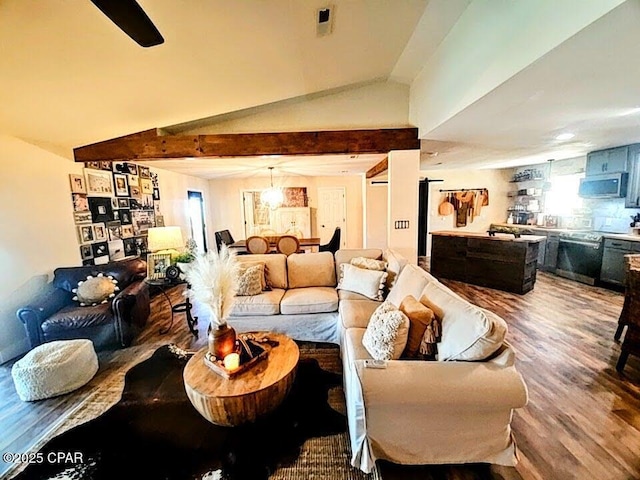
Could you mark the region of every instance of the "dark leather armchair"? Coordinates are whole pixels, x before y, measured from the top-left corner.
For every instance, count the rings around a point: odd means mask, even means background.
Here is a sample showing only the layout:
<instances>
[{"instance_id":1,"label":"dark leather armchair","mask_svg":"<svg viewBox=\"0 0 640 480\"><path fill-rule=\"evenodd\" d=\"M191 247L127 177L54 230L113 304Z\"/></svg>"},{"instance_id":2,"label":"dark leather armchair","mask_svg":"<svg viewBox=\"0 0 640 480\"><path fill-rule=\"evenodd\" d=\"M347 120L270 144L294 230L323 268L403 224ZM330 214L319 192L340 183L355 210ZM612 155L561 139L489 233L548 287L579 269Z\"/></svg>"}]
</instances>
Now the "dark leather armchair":
<instances>
[{"instance_id":1,"label":"dark leather armchair","mask_svg":"<svg viewBox=\"0 0 640 480\"><path fill-rule=\"evenodd\" d=\"M54 271L54 278L45 291L29 305L18 310L17 317L24 325L32 348L46 342L56 340L84 338L91 339L97 350L123 347L128 346L145 324L150 313L149 287L144 281L146 274L146 264L142 259L136 258L101 265L91 266L59 268ZM100 305L80 307L73 299L72 289L77 287L78 281L85 280L88 275L96 275L100 273L113 276L118 282L119 292L111 301Z\"/></svg>"}]
</instances>

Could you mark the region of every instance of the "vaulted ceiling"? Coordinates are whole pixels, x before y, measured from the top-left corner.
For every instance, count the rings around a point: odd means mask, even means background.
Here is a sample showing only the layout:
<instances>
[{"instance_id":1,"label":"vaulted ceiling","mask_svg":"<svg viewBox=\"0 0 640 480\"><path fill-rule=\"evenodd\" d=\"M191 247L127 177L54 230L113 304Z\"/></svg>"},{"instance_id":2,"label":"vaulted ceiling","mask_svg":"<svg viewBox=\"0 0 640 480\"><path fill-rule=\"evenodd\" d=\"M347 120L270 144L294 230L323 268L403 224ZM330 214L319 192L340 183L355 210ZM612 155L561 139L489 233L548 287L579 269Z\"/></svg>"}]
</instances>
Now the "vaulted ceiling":
<instances>
[{"instance_id":1,"label":"vaulted ceiling","mask_svg":"<svg viewBox=\"0 0 640 480\"><path fill-rule=\"evenodd\" d=\"M640 141L640 91L634 59L640 51L640 1L602 0L587 3L573 0L524 0L520 2L465 0L333 0L335 24L329 36L316 36L315 11L330 4L320 0L188 0L138 0L165 38L164 45L143 50L113 25L90 1L46 0L0 0L0 131L71 156L71 148L156 127L201 128L208 121L191 123L200 119L229 119L238 112L257 112L268 118L267 104L279 105L364 85L391 80L406 84L406 117L392 116L391 126L417 125L423 142L423 168L515 165L580 155L599 148ZM379 158L308 158L278 160L301 174L366 171ZM220 171L207 170L206 159L186 170L206 177L239 174L248 169L245 161L226 160ZM556 140L557 133L575 133L569 142ZM325 124L331 121L330 110L322 113ZM186 169L168 162L163 168ZM331 123L308 129L331 129ZM376 108L363 114L374 119ZM240 114L233 127L243 122ZM372 121L372 128L385 123Z\"/></svg>"}]
</instances>

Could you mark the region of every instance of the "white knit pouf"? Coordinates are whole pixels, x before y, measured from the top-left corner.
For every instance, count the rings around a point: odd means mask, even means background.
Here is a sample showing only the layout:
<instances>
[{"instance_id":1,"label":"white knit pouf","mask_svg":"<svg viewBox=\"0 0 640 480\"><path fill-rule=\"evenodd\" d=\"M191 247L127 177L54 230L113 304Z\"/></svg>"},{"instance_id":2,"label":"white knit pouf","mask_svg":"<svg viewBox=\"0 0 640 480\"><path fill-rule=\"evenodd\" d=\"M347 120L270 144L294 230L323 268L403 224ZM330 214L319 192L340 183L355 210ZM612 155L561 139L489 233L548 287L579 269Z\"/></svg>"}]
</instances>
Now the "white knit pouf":
<instances>
[{"instance_id":1,"label":"white knit pouf","mask_svg":"<svg viewBox=\"0 0 640 480\"><path fill-rule=\"evenodd\" d=\"M68 393L84 385L91 380L98 370L98 360L91 340L84 339L47 342L36 347L13 365L12 376L16 390L21 400L26 401L34 401Z\"/></svg>"}]
</instances>

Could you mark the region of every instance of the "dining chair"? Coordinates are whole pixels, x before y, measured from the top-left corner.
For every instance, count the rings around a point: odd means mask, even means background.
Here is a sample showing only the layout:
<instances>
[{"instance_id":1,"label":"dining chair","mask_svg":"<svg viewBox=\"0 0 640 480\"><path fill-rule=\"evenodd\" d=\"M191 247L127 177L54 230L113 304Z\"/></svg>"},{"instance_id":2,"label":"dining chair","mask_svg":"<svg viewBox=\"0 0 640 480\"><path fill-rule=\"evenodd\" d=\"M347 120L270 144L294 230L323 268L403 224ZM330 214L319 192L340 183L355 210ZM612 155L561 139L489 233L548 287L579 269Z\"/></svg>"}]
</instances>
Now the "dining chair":
<instances>
[{"instance_id":1,"label":"dining chair","mask_svg":"<svg viewBox=\"0 0 640 480\"><path fill-rule=\"evenodd\" d=\"M319 251L322 252L327 251L331 252L335 254L340 247L341 231L341 227L336 227L332 237L327 244L319 245Z\"/></svg>"},{"instance_id":2,"label":"dining chair","mask_svg":"<svg viewBox=\"0 0 640 480\"><path fill-rule=\"evenodd\" d=\"M218 251L220 250L222 244L229 245L235 242L234 241L233 237L228 229L224 230L215 232L215 236L216 244Z\"/></svg>"},{"instance_id":3,"label":"dining chair","mask_svg":"<svg viewBox=\"0 0 640 480\"><path fill-rule=\"evenodd\" d=\"M251 254L262 254L269 253L270 249L269 243L267 239L261 236L250 236L246 241L246 250Z\"/></svg>"},{"instance_id":4,"label":"dining chair","mask_svg":"<svg viewBox=\"0 0 640 480\"><path fill-rule=\"evenodd\" d=\"M297 237L292 235L283 235L278 238L276 245L276 249L278 253L282 253L288 256L299 251L300 247L300 243Z\"/></svg>"},{"instance_id":5,"label":"dining chair","mask_svg":"<svg viewBox=\"0 0 640 480\"><path fill-rule=\"evenodd\" d=\"M619 339L624 328L626 325L627 330L620 348L621 352L616 367L619 372L622 372L630 354L640 356L640 265L638 264L640 260L640 255L625 255L626 270L625 285L625 299L623 309L620 317L618 330L616 333L616 339Z\"/></svg>"}]
</instances>

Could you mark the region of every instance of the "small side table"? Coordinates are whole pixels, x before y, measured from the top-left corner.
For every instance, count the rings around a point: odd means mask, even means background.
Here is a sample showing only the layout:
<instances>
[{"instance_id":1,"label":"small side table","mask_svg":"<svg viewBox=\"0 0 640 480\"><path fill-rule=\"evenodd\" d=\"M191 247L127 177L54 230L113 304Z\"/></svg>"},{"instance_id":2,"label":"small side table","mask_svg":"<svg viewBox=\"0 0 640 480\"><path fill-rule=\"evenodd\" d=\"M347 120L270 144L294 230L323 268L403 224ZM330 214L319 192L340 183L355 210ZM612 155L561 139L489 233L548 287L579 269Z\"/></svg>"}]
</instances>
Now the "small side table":
<instances>
[{"instance_id":1,"label":"small side table","mask_svg":"<svg viewBox=\"0 0 640 480\"><path fill-rule=\"evenodd\" d=\"M191 287L185 280L179 280L173 281L165 278L157 279L152 279L146 278L145 281L149 286L159 288L161 292L169 304L171 312L171 319L169 325L165 328L160 330L159 333L163 335L169 332L173 325L175 313L185 313L189 330L195 337L197 339L199 334L196 326L198 321L198 317L194 317L191 313L192 305L187 295L186 301L173 305L173 304L166 290L173 287L183 284L187 284L187 288Z\"/></svg>"}]
</instances>

